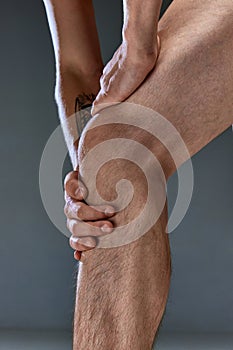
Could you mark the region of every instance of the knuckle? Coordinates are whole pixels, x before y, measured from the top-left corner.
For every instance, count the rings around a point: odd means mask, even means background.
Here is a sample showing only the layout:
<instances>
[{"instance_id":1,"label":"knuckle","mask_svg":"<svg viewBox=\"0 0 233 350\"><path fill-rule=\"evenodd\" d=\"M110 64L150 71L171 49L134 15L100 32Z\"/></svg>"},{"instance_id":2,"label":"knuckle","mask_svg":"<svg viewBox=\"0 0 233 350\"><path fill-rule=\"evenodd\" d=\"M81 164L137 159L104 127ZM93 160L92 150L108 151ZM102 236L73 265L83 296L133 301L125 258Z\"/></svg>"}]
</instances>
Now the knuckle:
<instances>
[{"instance_id":1,"label":"knuckle","mask_svg":"<svg viewBox=\"0 0 233 350\"><path fill-rule=\"evenodd\" d=\"M78 219L83 220L84 218L84 209L83 204L79 203L77 208L76 211L76 215Z\"/></svg>"},{"instance_id":2,"label":"knuckle","mask_svg":"<svg viewBox=\"0 0 233 350\"><path fill-rule=\"evenodd\" d=\"M72 227L72 231L74 235L75 234L77 236L79 236L80 232L80 225L78 221L76 220L72 220L72 225L71 223Z\"/></svg>"},{"instance_id":3,"label":"knuckle","mask_svg":"<svg viewBox=\"0 0 233 350\"><path fill-rule=\"evenodd\" d=\"M65 189L63 192L64 199L66 202L68 194L67 193Z\"/></svg>"},{"instance_id":4,"label":"knuckle","mask_svg":"<svg viewBox=\"0 0 233 350\"><path fill-rule=\"evenodd\" d=\"M108 64L104 67L103 72L103 73L101 77L101 78L107 73L108 69Z\"/></svg>"},{"instance_id":5,"label":"knuckle","mask_svg":"<svg viewBox=\"0 0 233 350\"><path fill-rule=\"evenodd\" d=\"M68 173L65 177L64 182L64 186L66 192L68 188L69 190L70 185L74 179L78 179L78 172L76 171L72 171Z\"/></svg>"},{"instance_id":6,"label":"knuckle","mask_svg":"<svg viewBox=\"0 0 233 350\"><path fill-rule=\"evenodd\" d=\"M67 219L67 227L69 231L73 234L75 233L76 234L78 230L78 226L77 222L73 219Z\"/></svg>"},{"instance_id":7,"label":"knuckle","mask_svg":"<svg viewBox=\"0 0 233 350\"><path fill-rule=\"evenodd\" d=\"M68 213L68 204L66 203L64 207L64 213L67 217Z\"/></svg>"},{"instance_id":8,"label":"knuckle","mask_svg":"<svg viewBox=\"0 0 233 350\"><path fill-rule=\"evenodd\" d=\"M70 228L70 221L71 220L67 219L66 224L67 229L70 231L71 231Z\"/></svg>"},{"instance_id":9,"label":"knuckle","mask_svg":"<svg viewBox=\"0 0 233 350\"><path fill-rule=\"evenodd\" d=\"M74 241L72 235L69 239L69 244L71 248L76 249L76 247L77 243L75 242Z\"/></svg>"},{"instance_id":10,"label":"knuckle","mask_svg":"<svg viewBox=\"0 0 233 350\"><path fill-rule=\"evenodd\" d=\"M100 78L100 82L104 81L105 77L105 74L103 74L107 71L104 72L103 70L103 73Z\"/></svg>"},{"instance_id":11,"label":"knuckle","mask_svg":"<svg viewBox=\"0 0 233 350\"><path fill-rule=\"evenodd\" d=\"M65 177L64 182L65 187L70 180L71 180L73 173L73 171L69 172Z\"/></svg>"},{"instance_id":12,"label":"knuckle","mask_svg":"<svg viewBox=\"0 0 233 350\"><path fill-rule=\"evenodd\" d=\"M99 226L91 225L89 225L89 229L91 234L96 235L100 234L101 232L101 230Z\"/></svg>"},{"instance_id":13,"label":"knuckle","mask_svg":"<svg viewBox=\"0 0 233 350\"><path fill-rule=\"evenodd\" d=\"M65 205L69 208L73 202L73 199L68 195L66 195L65 201Z\"/></svg>"},{"instance_id":14,"label":"knuckle","mask_svg":"<svg viewBox=\"0 0 233 350\"><path fill-rule=\"evenodd\" d=\"M109 82L109 80L105 75L102 79L101 81L100 79L100 84L102 89L105 90L106 90Z\"/></svg>"},{"instance_id":15,"label":"knuckle","mask_svg":"<svg viewBox=\"0 0 233 350\"><path fill-rule=\"evenodd\" d=\"M75 191L77 187L77 185L74 179L72 179L68 181L66 185L66 190L69 194L73 195L73 194Z\"/></svg>"},{"instance_id":16,"label":"knuckle","mask_svg":"<svg viewBox=\"0 0 233 350\"><path fill-rule=\"evenodd\" d=\"M111 65L112 61L111 59L105 66L102 73L102 77L106 75L108 73L110 65Z\"/></svg>"}]
</instances>

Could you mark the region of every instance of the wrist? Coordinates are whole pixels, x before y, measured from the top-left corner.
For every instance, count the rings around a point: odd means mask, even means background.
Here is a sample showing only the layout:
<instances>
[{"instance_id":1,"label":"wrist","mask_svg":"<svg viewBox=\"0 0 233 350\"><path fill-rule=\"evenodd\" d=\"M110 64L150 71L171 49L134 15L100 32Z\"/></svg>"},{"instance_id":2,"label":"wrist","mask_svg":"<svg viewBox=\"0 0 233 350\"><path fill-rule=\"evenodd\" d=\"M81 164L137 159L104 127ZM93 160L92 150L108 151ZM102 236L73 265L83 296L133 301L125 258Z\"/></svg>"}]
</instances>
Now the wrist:
<instances>
[{"instance_id":1,"label":"wrist","mask_svg":"<svg viewBox=\"0 0 233 350\"><path fill-rule=\"evenodd\" d=\"M151 55L157 55L158 48L157 35L157 24L154 25L148 29L143 30L139 28L135 28L134 26L124 26L122 32L122 39L125 44L129 50L133 51L136 55L138 53L144 56Z\"/></svg>"},{"instance_id":2,"label":"wrist","mask_svg":"<svg viewBox=\"0 0 233 350\"><path fill-rule=\"evenodd\" d=\"M122 35L123 41L127 42L131 48L140 49L145 51L145 53L152 53L157 51L157 34L158 24L162 0L149 0L145 2L137 0L124 0L124 19L123 24Z\"/></svg>"},{"instance_id":3,"label":"wrist","mask_svg":"<svg viewBox=\"0 0 233 350\"><path fill-rule=\"evenodd\" d=\"M155 30L148 40L145 40L145 37L137 36L133 33L129 31L124 32L122 37L123 43L125 46L127 50L127 52L130 57L134 57L136 59L147 59L152 60L157 58L159 49L158 39L157 34L157 30Z\"/></svg>"}]
</instances>

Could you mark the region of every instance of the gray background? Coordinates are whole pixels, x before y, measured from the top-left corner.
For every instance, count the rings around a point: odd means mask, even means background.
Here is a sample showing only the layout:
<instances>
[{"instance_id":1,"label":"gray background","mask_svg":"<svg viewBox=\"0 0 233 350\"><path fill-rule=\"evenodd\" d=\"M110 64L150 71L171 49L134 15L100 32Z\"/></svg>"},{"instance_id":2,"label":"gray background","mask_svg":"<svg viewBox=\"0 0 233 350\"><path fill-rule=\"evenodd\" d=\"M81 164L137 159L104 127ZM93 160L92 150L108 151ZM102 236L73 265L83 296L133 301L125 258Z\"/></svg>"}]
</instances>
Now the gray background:
<instances>
[{"instance_id":1,"label":"gray background","mask_svg":"<svg viewBox=\"0 0 233 350\"><path fill-rule=\"evenodd\" d=\"M48 218L41 202L38 183L38 173L40 158L47 139L58 124L57 112L53 97L54 81L55 76L53 51L42 1L23 0L13 2L2 2L0 16L1 78L0 82L1 96L1 125L0 129L1 179L0 183L1 197L0 276L0 328L71 330L75 283L74 279L75 263L66 238L58 232ZM233 135L230 128L193 158L195 185L192 203L184 220L170 237L173 262L172 284L167 309L161 329L169 331L233 331L233 281L232 276L233 258L233 176ZM121 36L121 0L117 1L94 1L105 63L109 59L120 42ZM176 176L169 182L169 197L172 204L176 193Z\"/></svg>"}]
</instances>

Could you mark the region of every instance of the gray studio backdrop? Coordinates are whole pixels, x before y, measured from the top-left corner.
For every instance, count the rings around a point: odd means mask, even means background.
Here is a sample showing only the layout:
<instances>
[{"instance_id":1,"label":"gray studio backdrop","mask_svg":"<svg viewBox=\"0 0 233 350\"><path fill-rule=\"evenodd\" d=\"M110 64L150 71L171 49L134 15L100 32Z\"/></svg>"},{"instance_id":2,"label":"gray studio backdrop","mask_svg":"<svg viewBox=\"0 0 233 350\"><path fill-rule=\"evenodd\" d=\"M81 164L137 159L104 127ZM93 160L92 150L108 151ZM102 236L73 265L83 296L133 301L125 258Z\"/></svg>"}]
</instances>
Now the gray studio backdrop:
<instances>
[{"instance_id":1,"label":"gray studio backdrop","mask_svg":"<svg viewBox=\"0 0 233 350\"><path fill-rule=\"evenodd\" d=\"M47 139L58 124L57 112L53 97L54 81L55 75L53 51L42 1L23 0L1 2L0 22L1 118L0 132L1 174L0 186L1 190L0 283L0 328L60 329L71 330L74 295L74 276L75 263L66 238L58 232L48 218L41 202L38 181L38 173L40 158ZM230 128L193 158L195 181L194 193L191 205L184 220L170 237L173 261L173 269L172 284L166 313L163 323L163 330L198 331L233 331L233 281L232 276L233 258L233 135ZM122 4L120 0L94 1L97 19L105 63L109 59L120 42L121 36ZM176 175L169 183L169 200L173 204L176 193Z\"/></svg>"}]
</instances>

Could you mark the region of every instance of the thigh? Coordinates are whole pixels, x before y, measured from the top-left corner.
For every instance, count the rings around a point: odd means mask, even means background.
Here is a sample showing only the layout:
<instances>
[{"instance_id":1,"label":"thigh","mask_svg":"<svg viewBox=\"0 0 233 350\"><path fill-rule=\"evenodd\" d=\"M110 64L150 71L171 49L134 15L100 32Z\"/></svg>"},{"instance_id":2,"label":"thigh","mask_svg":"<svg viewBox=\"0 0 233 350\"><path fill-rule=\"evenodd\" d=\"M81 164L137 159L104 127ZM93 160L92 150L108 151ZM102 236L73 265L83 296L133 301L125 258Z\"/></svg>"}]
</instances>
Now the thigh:
<instances>
[{"instance_id":1,"label":"thigh","mask_svg":"<svg viewBox=\"0 0 233 350\"><path fill-rule=\"evenodd\" d=\"M155 69L135 93L131 95L128 101L152 108L172 123L178 131L183 139L191 156L197 152L213 139L220 134L233 123L233 39L233 4L232 0L214 1L193 1L175 0L160 21L159 30L162 45L159 59Z\"/></svg>"}]
</instances>

